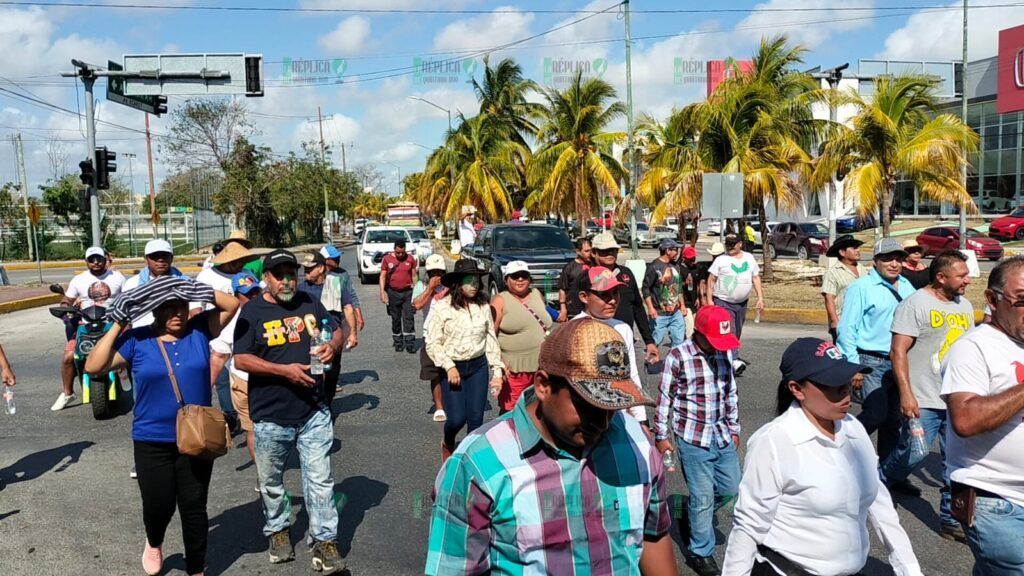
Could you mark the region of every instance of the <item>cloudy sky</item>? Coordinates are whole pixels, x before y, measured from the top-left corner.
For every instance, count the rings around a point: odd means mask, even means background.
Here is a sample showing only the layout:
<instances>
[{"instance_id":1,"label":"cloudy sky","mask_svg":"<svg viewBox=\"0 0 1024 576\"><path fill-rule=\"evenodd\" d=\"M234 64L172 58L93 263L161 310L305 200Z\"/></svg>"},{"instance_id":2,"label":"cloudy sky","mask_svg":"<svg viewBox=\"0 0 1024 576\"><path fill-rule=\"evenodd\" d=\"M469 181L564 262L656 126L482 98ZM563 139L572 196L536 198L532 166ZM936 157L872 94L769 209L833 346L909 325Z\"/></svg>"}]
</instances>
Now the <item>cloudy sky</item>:
<instances>
[{"instance_id":1,"label":"cloudy sky","mask_svg":"<svg viewBox=\"0 0 1024 576\"><path fill-rule=\"evenodd\" d=\"M58 75L75 58L102 65L126 54L243 52L263 55L266 96L246 99L261 142L280 154L300 149L301 143L318 137L317 106L324 112L324 138L337 149L346 144L348 165L375 163L394 193L399 169L403 175L421 168L427 149L439 144L447 123L447 113L410 97L423 97L456 114L472 115L476 103L468 79L481 76L482 56L490 50L492 61L511 56L522 65L527 76L543 85L562 87L570 73L562 70L580 67L611 82L625 100L624 19L614 0L501 2L478 0L299 0L290 2L259 0L133 0L132 5L152 3L173 9L111 8L102 4L125 4L127 0L95 0L87 7L57 7L60 0L0 7L0 183L16 180L11 135L20 132L25 142L28 180L34 194L51 172L48 148L65 150L70 171L85 154L84 127L77 112L84 109L81 85ZM632 0L631 4L633 94L636 112L663 116L671 109L705 97L704 75L693 71L705 61L749 56L762 36L785 33L809 49L805 65L825 68L849 61L854 72L860 59L883 58L938 61L960 59L961 2L841 0L696 1L690 0ZM105 81L97 81L98 117L121 127L100 124L97 142L118 152L134 152L135 192L146 194L143 113L105 101ZM972 9L969 35L971 60L996 54L997 30L1024 23L1023 6ZM158 146L168 127L162 119L153 119L156 185L168 172ZM295 8L300 10L192 10L213 6L239 8ZM14 96L13 92L67 109L61 111ZM1012 4L997 0L973 0L971 5ZM321 71L309 73L297 62L315 63ZM185 97L174 96L169 106L181 105ZM127 161L121 160L119 173L127 175Z\"/></svg>"}]
</instances>

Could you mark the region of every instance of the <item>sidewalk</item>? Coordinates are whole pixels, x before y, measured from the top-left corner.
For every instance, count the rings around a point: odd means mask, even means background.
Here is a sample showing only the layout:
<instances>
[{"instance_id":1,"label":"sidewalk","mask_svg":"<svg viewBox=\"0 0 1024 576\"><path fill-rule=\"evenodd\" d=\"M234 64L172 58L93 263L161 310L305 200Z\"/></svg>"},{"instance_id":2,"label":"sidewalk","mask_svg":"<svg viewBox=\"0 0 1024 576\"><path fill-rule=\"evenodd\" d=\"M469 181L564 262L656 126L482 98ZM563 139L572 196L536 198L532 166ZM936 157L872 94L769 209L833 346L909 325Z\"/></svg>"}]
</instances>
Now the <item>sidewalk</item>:
<instances>
[{"instance_id":1,"label":"sidewalk","mask_svg":"<svg viewBox=\"0 0 1024 576\"><path fill-rule=\"evenodd\" d=\"M39 306L52 305L59 303L61 296L50 292L47 286L28 286L20 285L16 286L0 286L0 315Z\"/></svg>"}]
</instances>

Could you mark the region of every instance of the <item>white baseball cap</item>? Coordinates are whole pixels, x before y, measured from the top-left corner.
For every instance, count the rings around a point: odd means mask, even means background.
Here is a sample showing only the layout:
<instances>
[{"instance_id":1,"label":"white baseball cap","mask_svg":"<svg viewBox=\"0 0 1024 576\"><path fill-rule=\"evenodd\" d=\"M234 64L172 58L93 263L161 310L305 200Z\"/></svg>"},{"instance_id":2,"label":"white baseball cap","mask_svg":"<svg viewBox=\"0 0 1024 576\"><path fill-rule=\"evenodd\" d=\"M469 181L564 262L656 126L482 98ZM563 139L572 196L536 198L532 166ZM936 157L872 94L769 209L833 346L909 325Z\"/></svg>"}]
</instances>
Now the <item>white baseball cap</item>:
<instances>
[{"instance_id":1,"label":"white baseball cap","mask_svg":"<svg viewBox=\"0 0 1024 576\"><path fill-rule=\"evenodd\" d=\"M523 261L519 260L515 260L510 262L503 267L503 276L506 277L512 274L520 272L529 272L529 267L527 263Z\"/></svg>"},{"instance_id":2,"label":"white baseball cap","mask_svg":"<svg viewBox=\"0 0 1024 576\"><path fill-rule=\"evenodd\" d=\"M106 257L107 255L105 250L101 247L94 246L87 249L85 253L85 258L86 260L93 256L99 256Z\"/></svg>"},{"instance_id":3,"label":"white baseball cap","mask_svg":"<svg viewBox=\"0 0 1024 576\"><path fill-rule=\"evenodd\" d=\"M155 253L169 253L173 255L173 251L170 243L162 239L149 240L145 246L144 254L148 256Z\"/></svg>"},{"instance_id":4,"label":"white baseball cap","mask_svg":"<svg viewBox=\"0 0 1024 576\"><path fill-rule=\"evenodd\" d=\"M434 270L446 271L446 267L444 259L440 254L433 254L427 258L424 267L427 272Z\"/></svg>"}]
</instances>

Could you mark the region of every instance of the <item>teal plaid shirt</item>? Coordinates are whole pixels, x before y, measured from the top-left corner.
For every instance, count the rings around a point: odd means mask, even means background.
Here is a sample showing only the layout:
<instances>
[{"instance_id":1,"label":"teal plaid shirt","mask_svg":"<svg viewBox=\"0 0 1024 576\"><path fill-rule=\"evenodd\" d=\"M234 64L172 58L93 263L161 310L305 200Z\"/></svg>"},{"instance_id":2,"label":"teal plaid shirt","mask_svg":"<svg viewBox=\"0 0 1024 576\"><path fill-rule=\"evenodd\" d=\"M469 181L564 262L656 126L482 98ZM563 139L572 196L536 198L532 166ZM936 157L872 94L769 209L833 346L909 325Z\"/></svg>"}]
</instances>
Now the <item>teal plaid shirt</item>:
<instances>
[{"instance_id":1,"label":"teal plaid shirt","mask_svg":"<svg viewBox=\"0 0 1024 576\"><path fill-rule=\"evenodd\" d=\"M645 537L657 538L667 534L671 523L661 458L635 420L618 411L600 441L579 459L543 440L526 409L535 398L532 387L525 391L513 410L470 434L441 469L437 477L425 573L429 575L476 574L639 575L639 561Z\"/></svg>"}]
</instances>

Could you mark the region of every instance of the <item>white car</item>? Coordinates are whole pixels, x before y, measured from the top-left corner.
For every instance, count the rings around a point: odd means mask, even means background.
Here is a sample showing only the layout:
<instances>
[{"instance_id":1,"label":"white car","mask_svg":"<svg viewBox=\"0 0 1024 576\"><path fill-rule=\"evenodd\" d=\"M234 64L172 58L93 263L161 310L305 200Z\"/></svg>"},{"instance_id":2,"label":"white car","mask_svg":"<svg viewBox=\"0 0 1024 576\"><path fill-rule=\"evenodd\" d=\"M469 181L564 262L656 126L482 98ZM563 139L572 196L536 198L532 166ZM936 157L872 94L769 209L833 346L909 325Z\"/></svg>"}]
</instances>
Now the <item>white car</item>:
<instances>
[{"instance_id":1,"label":"white car","mask_svg":"<svg viewBox=\"0 0 1024 576\"><path fill-rule=\"evenodd\" d=\"M410 236L409 228L392 226L367 226L359 240L356 250L356 256L358 267L358 277L363 284L369 284L377 281L381 270L381 263L385 254L394 250L395 241L402 240L407 241L407 250L413 257L418 257L416 251L417 245Z\"/></svg>"},{"instance_id":2,"label":"white car","mask_svg":"<svg viewBox=\"0 0 1024 576\"><path fill-rule=\"evenodd\" d=\"M416 256L421 264L425 264L426 259L433 254L433 246L426 228L420 227L412 227L407 229L411 239L410 249L414 247Z\"/></svg>"}]
</instances>

